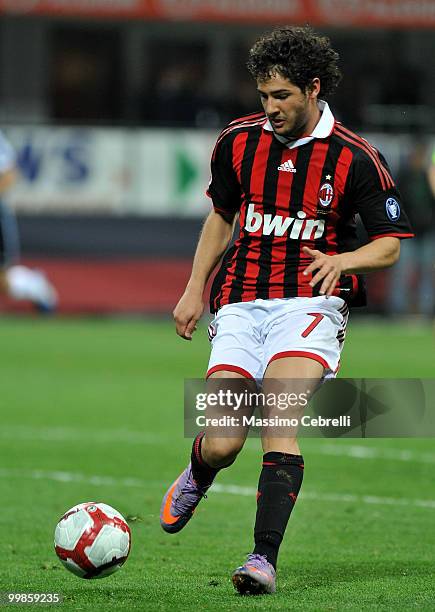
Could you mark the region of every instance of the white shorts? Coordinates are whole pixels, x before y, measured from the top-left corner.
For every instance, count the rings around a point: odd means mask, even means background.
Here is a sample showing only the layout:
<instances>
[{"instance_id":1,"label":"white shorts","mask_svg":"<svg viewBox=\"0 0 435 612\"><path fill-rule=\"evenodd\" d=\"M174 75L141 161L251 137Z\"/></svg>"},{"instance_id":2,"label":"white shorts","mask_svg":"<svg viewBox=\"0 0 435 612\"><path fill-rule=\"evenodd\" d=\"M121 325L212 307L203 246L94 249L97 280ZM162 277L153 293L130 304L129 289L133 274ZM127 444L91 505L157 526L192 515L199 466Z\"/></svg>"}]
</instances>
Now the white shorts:
<instances>
[{"instance_id":1,"label":"white shorts","mask_svg":"<svg viewBox=\"0 0 435 612\"><path fill-rule=\"evenodd\" d=\"M218 312L209 327L209 336L212 346L207 376L219 370L224 370L237 372L247 377L261 380L269 363L274 360L285 357L304 357L313 359L323 365L325 378L334 377L339 367L341 350L344 342L348 313L348 306L341 298L320 296L312 298L298 297L294 298L258 299L252 301L225 305Z\"/></svg>"}]
</instances>

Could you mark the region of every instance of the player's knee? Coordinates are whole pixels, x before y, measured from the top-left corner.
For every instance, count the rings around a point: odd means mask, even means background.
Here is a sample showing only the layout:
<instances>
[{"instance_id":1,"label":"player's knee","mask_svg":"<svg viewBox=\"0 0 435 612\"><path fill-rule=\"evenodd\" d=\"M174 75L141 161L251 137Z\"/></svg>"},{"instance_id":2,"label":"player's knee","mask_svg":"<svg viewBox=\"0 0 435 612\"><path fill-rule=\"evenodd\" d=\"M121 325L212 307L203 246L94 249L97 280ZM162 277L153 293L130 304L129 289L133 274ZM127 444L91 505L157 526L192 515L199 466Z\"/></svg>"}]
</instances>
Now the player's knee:
<instances>
[{"instance_id":1,"label":"player's knee","mask_svg":"<svg viewBox=\"0 0 435 612\"><path fill-rule=\"evenodd\" d=\"M244 439L232 438L215 438L206 436L202 447L204 460L212 467L223 467L233 462L242 448L244 443Z\"/></svg>"}]
</instances>

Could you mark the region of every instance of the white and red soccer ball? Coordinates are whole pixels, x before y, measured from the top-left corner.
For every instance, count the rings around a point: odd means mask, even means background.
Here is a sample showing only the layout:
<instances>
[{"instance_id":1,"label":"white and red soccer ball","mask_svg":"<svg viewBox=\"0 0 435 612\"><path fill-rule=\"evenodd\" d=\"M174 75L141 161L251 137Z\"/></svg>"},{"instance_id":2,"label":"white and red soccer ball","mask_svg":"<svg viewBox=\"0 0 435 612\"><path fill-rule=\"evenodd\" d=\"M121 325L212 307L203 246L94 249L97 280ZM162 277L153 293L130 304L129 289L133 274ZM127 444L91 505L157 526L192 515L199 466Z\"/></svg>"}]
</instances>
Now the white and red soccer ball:
<instances>
[{"instance_id":1,"label":"white and red soccer ball","mask_svg":"<svg viewBox=\"0 0 435 612\"><path fill-rule=\"evenodd\" d=\"M104 577L118 570L125 562L130 551L131 543L131 534L129 526L121 514L109 505L98 502L86 502L73 507L64 514L56 526L54 540L56 554L66 568L80 577L87 579Z\"/></svg>"}]
</instances>

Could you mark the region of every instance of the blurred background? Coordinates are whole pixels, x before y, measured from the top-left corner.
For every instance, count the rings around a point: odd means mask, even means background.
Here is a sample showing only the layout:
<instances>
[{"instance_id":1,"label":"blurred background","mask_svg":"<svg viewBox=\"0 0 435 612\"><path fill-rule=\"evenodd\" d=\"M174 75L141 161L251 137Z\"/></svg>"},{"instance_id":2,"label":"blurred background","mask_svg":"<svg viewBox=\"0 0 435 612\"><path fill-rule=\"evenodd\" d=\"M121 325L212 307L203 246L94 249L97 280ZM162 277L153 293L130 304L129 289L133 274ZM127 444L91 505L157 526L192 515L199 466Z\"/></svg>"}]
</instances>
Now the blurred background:
<instances>
[{"instance_id":1,"label":"blurred background","mask_svg":"<svg viewBox=\"0 0 435 612\"><path fill-rule=\"evenodd\" d=\"M1 500L0 581L11 591L63 593L63 610L224 610L254 607L228 599L228 572L251 546L250 527L257 481L258 440L249 440L234 469L225 473L205 506L198 507L195 527L170 543L158 524L161 497L188 457L191 439L183 439L183 379L205 375L209 345L203 324L190 344L177 338L169 315L184 288L201 224L211 205L204 192L209 180L209 159L217 134L229 119L261 109L254 85L244 67L248 49L260 34L278 24L311 24L330 37L340 56L344 79L330 105L338 118L377 145L387 158L405 199L418 239L404 242L400 263L393 270L368 277L370 305L350 325L340 377L434 378L434 316L435 0L0 0L0 130L13 145L13 150L0 138L0 243L8 258L0 264L0 496ZM292 600L305 610L339 610L434 609L433 568L435 499L430 487L435 459L432 439L327 439L303 440L308 476L282 557L284 587L275 604L256 602L255 609L286 610ZM89 499L102 499L130 518L134 544L128 565L114 580L80 583L59 568L52 550L53 529L60 516L71 506ZM409 382L411 413L434 414L434 396L421 397L421 381ZM60 316L47 319L27 316L35 307L51 310L56 302L43 278L55 285ZM380 380L374 397L384 397ZM221 516L232 516L221 529ZM343 395L343 411L350 399Z\"/></svg>"},{"instance_id":2,"label":"blurred background","mask_svg":"<svg viewBox=\"0 0 435 612\"><path fill-rule=\"evenodd\" d=\"M21 245L20 263L44 272L59 292L59 313L169 313L183 291L201 224L211 205L204 193L209 177L209 159L217 133L230 119L260 109L256 88L245 68L248 49L263 31L279 24L310 24L329 36L340 55L344 79L331 104L336 117L365 136L383 152L400 187L418 238L403 245L402 260L393 270L369 277L370 313L434 316L435 178L435 76L435 2L430 0L364 1L325 0L248 2L217 0L0 0L0 128L14 147L18 172L16 183L3 192L2 199L16 213ZM13 302L6 296L0 298L1 310L30 310L29 302Z\"/></svg>"}]
</instances>

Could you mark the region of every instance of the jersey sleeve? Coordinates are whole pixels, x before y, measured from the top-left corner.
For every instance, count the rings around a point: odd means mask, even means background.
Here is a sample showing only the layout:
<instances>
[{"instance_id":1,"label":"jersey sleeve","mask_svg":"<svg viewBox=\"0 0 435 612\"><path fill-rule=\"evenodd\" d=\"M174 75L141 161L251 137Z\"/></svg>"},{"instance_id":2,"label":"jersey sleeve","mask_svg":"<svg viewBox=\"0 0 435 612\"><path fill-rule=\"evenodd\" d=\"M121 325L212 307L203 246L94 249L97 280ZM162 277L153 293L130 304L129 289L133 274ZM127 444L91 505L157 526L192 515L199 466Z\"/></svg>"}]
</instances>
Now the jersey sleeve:
<instances>
[{"instance_id":1,"label":"jersey sleeve","mask_svg":"<svg viewBox=\"0 0 435 612\"><path fill-rule=\"evenodd\" d=\"M351 166L347 189L347 196L354 209L360 216L363 224L371 241L386 236L401 238L412 238L414 234L403 205L401 196L391 176L389 168L383 156L372 147L369 153L359 152L355 157Z\"/></svg>"},{"instance_id":2,"label":"jersey sleeve","mask_svg":"<svg viewBox=\"0 0 435 612\"><path fill-rule=\"evenodd\" d=\"M214 210L218 213L226 220L231 222L237 212L239 211L241 203L241 187L232 163L232 140L221 136L218 140L211 159L211 179L206 194L212 199Z\"/></svg>"}]
</instances>

